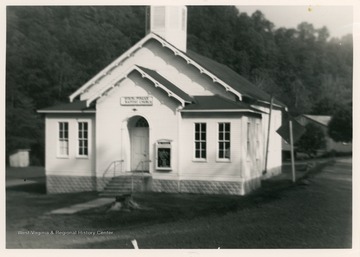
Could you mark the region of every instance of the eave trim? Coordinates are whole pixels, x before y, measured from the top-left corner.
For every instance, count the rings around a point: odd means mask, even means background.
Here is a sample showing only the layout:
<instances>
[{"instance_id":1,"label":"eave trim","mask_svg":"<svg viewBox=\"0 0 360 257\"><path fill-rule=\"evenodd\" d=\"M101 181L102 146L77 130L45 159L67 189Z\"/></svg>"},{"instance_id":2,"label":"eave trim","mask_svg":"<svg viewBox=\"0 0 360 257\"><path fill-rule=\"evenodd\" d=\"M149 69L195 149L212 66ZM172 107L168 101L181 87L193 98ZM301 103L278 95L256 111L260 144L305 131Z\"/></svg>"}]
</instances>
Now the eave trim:
<instances>
[{"instance_id":1,"label":"eave trim","mask_svg":"<svg viewBox=\"0 0 360 257\"><path fill-rule=\"evenodd\" d=\"M108 85L96 93L86 100L86 106L88 106L89 107L92 102L97 99L107 94L114 88L119 85L121 81L127 77L131 72L135 71L139 72L142 77L142 78L146 78L152 82L154 84L155 88L159 87L167 93L169 97L172 97L176 99L180 102L183 107L185 106L185 103L191 103L191 102L184 99L179 96L166 87L151 76L145 71L143 70L139 67L135 65L132 67L126 72L122 74L115 79L116 82Z\"/></svg>"},{"instance_id":2,"label":"eave trim","mask_svg":"<svg viewBox=\"0 0 360 257\"><path fill-rule=\"evenodd\" d=\"M249 112L254 113L261 114L261 112L259 112L247 109L246 110L240 109L220 109L212 110L208 109L204 109L202 110L180 110L180 112L186 112L190 113L191 111L191 113L200 112L208 112L206 113L213 112L218 112L216 113L221 112Z\"/></svg>"},{"instance_id":3,"label":"eave trim","mask_svg":"<svg viewBox=\"0 0 360 257\"><path fill-rule=\"evenodd\" d=\"M78 110L38 110L37 113L46 113L44 114L49 113L96 113L96 110L82 110L84 111Z\"/></svg>"},{"instance_id":4,"label":"eave trim","mask_svg":"<svg viewBox=\"0 0 360 257\"><path fill-rule=\"evenodd\" d=\"M157 40L164 47L166 47L173 51L174 55L182 57L187 63L192 65L198 69L201 74L203 73L210 77L214 83L217 83L224 87L226 91L228 91L236 95L241 102L242 100L242 94L233 88L217 77L209 71L204 68L189 57L178 49L167 42L159 36L153 33L150 33L119 57L101 71L87 82L81 87L69 96L71 102L79 95L85 92L90 87L95 84L99 83L102 78L110 74L112 70L113 70L120 65L135 52L145 44L148 40L153 39Z\"/></svg>"}]
</instances>

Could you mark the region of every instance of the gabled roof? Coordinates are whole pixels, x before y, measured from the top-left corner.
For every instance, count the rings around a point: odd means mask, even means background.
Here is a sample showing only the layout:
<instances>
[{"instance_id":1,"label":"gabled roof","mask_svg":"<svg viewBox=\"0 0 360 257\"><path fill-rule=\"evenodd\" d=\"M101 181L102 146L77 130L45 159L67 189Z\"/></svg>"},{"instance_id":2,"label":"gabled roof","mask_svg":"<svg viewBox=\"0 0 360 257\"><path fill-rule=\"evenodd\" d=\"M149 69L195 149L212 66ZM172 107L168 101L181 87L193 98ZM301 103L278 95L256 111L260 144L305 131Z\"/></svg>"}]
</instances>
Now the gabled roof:
<instances>
[{"instance_id":1,"label":"gabled roof","mask_svg":"<svg viewBox=\"0 0 360 257\"><path fill-rule=\"evenodd\" d=\"M136 65L138 67L145 72L150 76L168 89L176 95L183 99L184 101L188 102L192 102L193 100L193 98L165 78L155 71L147 68Z\"/></svg>"},{"instance_id":2,"label":"gabled roof","mask_svg":"<svg viewBox=\"0 0 360 257\"><path fill-rule=\"evenodd\" d=\"M87 108L86 101L82 101L78 100L71 103L65 103L41 109L36 112L41 113L95 113L96 111L94 104L88 107Z\"/></svg>"},{"instance_id":3,"label":"gabled roof","mask_svg":"<svg viewBox=\"0 0 360 257\"><path fill-rule=\"evenodd\" d=\"M185 53L178 49L161 37L156 34L151 32L142 39L127 51L115 60L76 91L70 96L70 101L72 101L79 95L87 90L93 85L98 83L105 77L111 74L111 72L119 66L121 66L124 61L129 58L147 42L150 40L156 40L164 47L166 47L172 51L174 55L179 56L185 60L189 64L197 68L201 74L205 74L213 80L213 82L218 84L225 88L225 90L230 92L237 96L239 100L242 100L242 95L245 95L260 101L261 102L270 103L270 96L234 71L222 64L216 62L208 58L195 53L191 51ZM275 99L273 104L281 107L285 107L285 105Z\"/></svg>"},{"instance_id":4,"label":"gabled roof","mask_svg":"<svg viewBox=\"0 0 360 257\"><path fill-rule=\"evenodd\" d=\"M227 84L232 86L235 90L240 91L242 95L246 96L269 103L271 100L271 96L265 92L231 69L225 65L217 62L211 59L204 56L198 54L188 49L187 55L201 65L218 77ZM280 105L281 107L285 107L284 104L274 99L274 104Z\"/></svg>"},{"instance_id":5,"label":"gabled roof","mask_svg":"<svg viewBox=\"0 0 360 257\"><path fill-rule=\"evenodd\" d=\"M324 126L328 126L329 123L331 119L331 116L323 115L308 115L304 114L303 116L308 119L313 121L319 124Z\"/></svg>"},{"instance_id":6,"label":"gabled roof","mask_svg":"<svg viewBox=\"0 0 360 257\"><path fill-rule=\"evenodd\" d=\"M219 95L211 95L207 96L193 96L194 100L194 103L185 106L180 112L245 112L262 113L262 111L258 110L243 102L236 102L226 98Z\"/></svg>"},{"instance_id":7,"label":"gabled roof","mask_svg":"<svg viewBox=\"0 0 360 257\"><path fill-rule=\"evenodd\" d=\"M137 51L147 42L152 39L157 41L164 47L166 47L173 51L174 55L179 56L185 60L188 64L192 65L198 69L200 73L204 74L208 76L212 79L214 83L217 83L224 87L226 91L232 92L234 94L241 100L242 98L241 92L236 90L209 71L203 67L193 60L183 52L171 44L161 37L151 32L142 39L132 47L106 67L100 72L92 78L81 87L74 92L69 98L71 102L79 95L88 90L91 86L96 84L100 82L103 78L111 74L111 72L119 66L121 66L124 61Z\"/></svg>"},{"instance_id":8,"label":"gabled roof","mask_svg":"<svg viewBox=\"0 0 360 257\"><path fill-rule=\"evenodd\" d=\"M91 96L85 101L87 106L89 106L95 100L107 94L114 88L119 85L120 82L128 76L131 72L136 71L140 73L143 78L146 78L152 82L156 88L159 87L167 93L169 97L172 97L176 99L185 107L185 103L190 103L194 100L191 97L169 81L156 72L156 71L135 65L124 73L117 76L115 80L111 83L102 88L101 90L95 93Z\"/></svg>"}]
</instances>

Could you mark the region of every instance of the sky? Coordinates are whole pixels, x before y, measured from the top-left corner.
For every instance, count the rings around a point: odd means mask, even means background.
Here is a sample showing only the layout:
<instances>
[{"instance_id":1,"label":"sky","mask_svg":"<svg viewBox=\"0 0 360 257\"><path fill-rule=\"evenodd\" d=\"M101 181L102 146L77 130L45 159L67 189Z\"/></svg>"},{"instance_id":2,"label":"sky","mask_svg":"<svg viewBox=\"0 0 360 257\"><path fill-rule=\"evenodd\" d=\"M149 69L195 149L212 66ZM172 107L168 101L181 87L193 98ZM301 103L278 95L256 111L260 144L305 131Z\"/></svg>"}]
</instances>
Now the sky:
<instances>
[{"instance_id":1,"label":"sky","mask_svg":"<svg viewBox=\"0 0 360 257\"><path fill-rule=\"evenodd\" d=\"M291 28L296 28L298 24L304 21L313 24L315 28L327 27L330 33L330 37L340 37L347 34L352 33L353 23L353 6L313 6L309 5L297 6L259 6L237 6L240 12L245 12L249 15L259 9L269 21L273 22L276 28L282 27Z\"/></svg>"},{"instance_id":2,"label":"sky","mask_svg":"<svg viewBox=\"0 0 360 257\"><path fill-rule=\"evenodd\" d=\"M177 5L181 4L190 5L237 5L240 11L245 12L251 15L255 10L259 9L264 13L266 18L275 24L276 28L283 27L292 28L296 28L299 23L306 21L313 24L315 28L319 28L326 26L330 32L330 37L340 37L347 34L352 33L353 21L353 5L360 6L360 0L270 0L180 0L176 1L160 0L4 0L9 4L34 4L39 5L50 4L61 4L104 5L125 5L132 4L149 5L153 4L157 5L162 4L168 5L170 4ZM342 6L338 4L348 4L348 6ZM297 7L293 4L299 4Z\"/></svg>"}]
</instances>

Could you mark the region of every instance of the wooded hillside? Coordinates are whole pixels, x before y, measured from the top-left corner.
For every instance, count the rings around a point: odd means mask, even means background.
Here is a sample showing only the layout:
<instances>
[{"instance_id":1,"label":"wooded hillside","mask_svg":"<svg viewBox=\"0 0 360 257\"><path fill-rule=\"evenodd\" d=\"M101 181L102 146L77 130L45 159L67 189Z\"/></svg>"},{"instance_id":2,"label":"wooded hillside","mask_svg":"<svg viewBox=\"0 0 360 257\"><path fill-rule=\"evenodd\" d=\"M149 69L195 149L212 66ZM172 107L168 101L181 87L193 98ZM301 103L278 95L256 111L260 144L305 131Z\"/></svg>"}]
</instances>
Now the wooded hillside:
<instances>
[{"instance_id":1,"label":"wooded hillside","mask_svg":"<svg viewBox=\"0 0 360 257\"><path fill-rule=\"evenodd\" d=\"M6 146L7 154L18 148L32 148L32 164L42 164L44 152L43 117L35 113L37 109L68 101L68 96L113 60L133 45L145 35L145 7L61 7L57 6L45 7L27 7L16 6L7 8L6 89ZM352 35L339 38L331 38L326 28L314 28L312 24L302 23L295 29L277 28L259 11L250 16L231 6L216 7L188 6L188 48L227 65L262 89L272 94L287 105L293 114L303 113L326 114L331 115L339 104L351 103L352 95Z\"/></svg>"}]
</instances>

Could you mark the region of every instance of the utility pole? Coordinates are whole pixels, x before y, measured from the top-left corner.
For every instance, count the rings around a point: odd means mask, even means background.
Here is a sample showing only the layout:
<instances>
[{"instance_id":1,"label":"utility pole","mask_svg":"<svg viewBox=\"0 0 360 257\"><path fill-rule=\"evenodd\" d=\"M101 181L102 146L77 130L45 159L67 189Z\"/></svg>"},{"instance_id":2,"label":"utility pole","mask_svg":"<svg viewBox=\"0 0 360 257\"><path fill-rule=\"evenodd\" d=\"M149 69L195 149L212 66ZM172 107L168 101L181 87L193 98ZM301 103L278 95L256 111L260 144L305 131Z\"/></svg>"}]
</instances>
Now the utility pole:
<instances>
[{"instance_id":1,"label":"utility pole","mask_svg":"<svg viewBox=\"0 0 360 257\"><path fill-rule=\"evenodd\" d=\"M268 123L267 140L265 156L265 168L263 174L266 174L267 172L268 155L269 149L270 130L271 126L271 120L273 104L273 96L271 96L270 106L269 117Z\"/></svg>"},{"instance_id":2,"label":"utility pole","mask_svg":"<svg viewBox=\"0 0 360 257\"><path fill-rule=\"evenodd\" d=\"M294 153L293 136L293 130L292 121L290 118L289 122L290 138L291 157L292 176L292 181L294 182L296 181L295 166Z\"/></svg>"}]
</instances>

